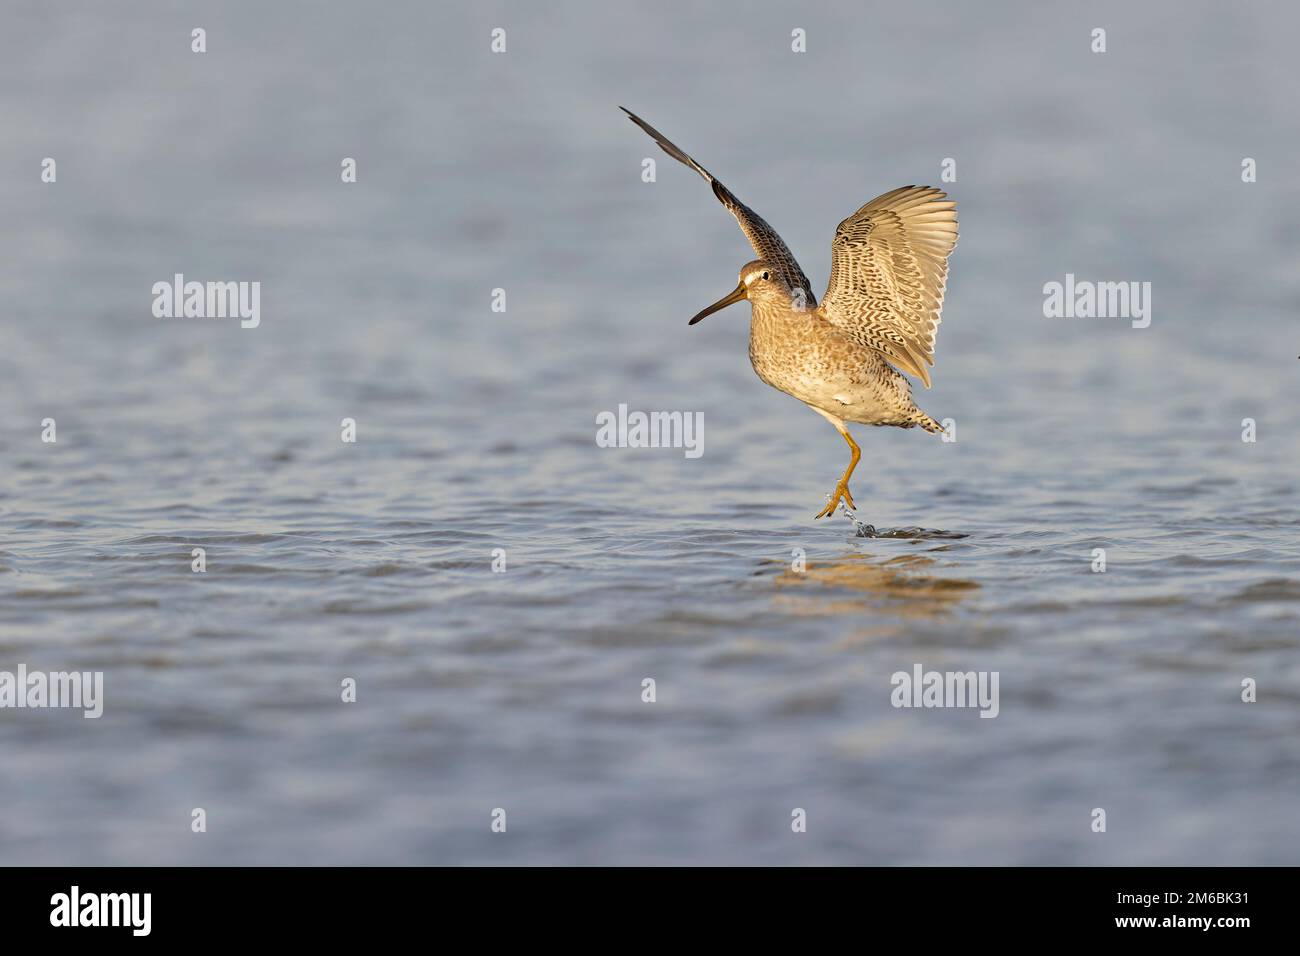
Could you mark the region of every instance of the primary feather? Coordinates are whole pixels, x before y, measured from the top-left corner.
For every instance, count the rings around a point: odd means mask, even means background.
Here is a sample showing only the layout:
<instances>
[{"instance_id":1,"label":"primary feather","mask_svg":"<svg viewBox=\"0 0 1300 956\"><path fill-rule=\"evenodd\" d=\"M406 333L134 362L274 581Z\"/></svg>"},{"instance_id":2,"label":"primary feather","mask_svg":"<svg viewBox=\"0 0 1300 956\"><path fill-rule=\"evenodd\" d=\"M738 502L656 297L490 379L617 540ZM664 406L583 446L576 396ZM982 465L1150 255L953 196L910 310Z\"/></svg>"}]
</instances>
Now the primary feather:
<instances>
[{"instance_id":1,"label":"primary feather","mask_svg":"<svg viewBox=\"0 0 1300 956\"><path fill-rule=\"evenodd\" d=\"M819 312L848 337L883 354L891 363L920 378L927 387L932 383L926 365L933 366L935 338L940 321L947 276L947 259L957 241L956 203L934 187L908 186L880 195L839 224L833 240L831 277Z\"/></svg>"},{"instance_id":2,"label":"primary feather","mask_svg":"<svg viewBox=\"0 0 1300 956\"><path fill-rule=\"evenodd\" d=\"M787 246L776 231L760 216L740 201L733 193L697 162L642 119L625 108L620 107L632 121L650 136L667 154L698 172L712 187L714 194L733 215L759 258L768 262L791 289L803 289L806 304L810 309L817 303L810 283Z\"/></svg>"}]
</instances>

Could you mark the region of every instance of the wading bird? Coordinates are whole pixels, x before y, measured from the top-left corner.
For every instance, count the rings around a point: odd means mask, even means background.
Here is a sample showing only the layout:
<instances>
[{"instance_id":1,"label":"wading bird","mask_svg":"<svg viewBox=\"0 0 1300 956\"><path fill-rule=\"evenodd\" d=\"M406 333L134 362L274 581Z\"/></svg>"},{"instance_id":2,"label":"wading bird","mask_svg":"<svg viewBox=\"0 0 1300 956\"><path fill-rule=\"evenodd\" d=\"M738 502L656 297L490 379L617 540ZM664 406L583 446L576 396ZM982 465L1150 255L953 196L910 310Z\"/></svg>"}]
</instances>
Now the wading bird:
<instances>
[{"instance_id":1,"label":"wading bird","mask_svg":"<svg viewBox=\"0 0 1300 956\"><path fill-rule=\"evenodd\" d=\"M747 299L752 309L748 356L761 380L805 403L833 424L851 448L851 461L818 518L833 515L842 499L848 509L857 509L847 484L862 455L845 422L942 431L941 425L914 404L909 383L899 369L918 378L929 388L935 338L944 298L948 257L957 242L956 203L933 187L906 186L878 196L839 224L832 242L832 267L827 291L818 305L808 280L779 234L703 167L639 117L624 108L624 112L669 155L698 172L737 221L759 258L741 267L738 286L731 293L689 319L691 325L729 305Z\"/></svg>"}]
</instances>

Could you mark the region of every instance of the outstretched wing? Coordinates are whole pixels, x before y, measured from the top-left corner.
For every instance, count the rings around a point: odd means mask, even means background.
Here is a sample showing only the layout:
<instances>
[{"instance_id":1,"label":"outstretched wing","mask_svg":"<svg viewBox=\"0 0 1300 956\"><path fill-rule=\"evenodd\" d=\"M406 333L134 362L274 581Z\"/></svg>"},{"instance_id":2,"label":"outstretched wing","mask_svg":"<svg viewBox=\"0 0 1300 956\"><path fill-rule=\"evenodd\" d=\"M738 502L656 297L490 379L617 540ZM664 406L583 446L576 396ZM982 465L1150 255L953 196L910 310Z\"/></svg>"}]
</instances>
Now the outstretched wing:
<instances>
[{"instance_id":1,"label":"outstretched wing","mask_svg":"<svg viewBox=\"0 0 1300 956\"><path fill-rule=\"evenodd\" d=\"M947 259L957 240L956 202L948 201L945 193L932 187L908 186L888 192L869 202L838 226L832 245L832 271L820 313L854 341L882 353L887 360L931 386L927 364L933 366L934 342L940 321L947 275Z\"/></svg>"},{"instance_id":2,"label":"outstretched wing","mask_svg":"<svg viewBox=\"0 0 1300 956\"><path fill-rule=\"evenodd\" d=\"M758 256L774 268L792 289L803 288L809 309L817 304L808 280L783 240L769 224L744 204L728 189L699 164L646 122L625 108L621 107L630 119L651 137L670 156L695 170L711 184L714 194L733 215Z\"/></svg>"}]
</instances>

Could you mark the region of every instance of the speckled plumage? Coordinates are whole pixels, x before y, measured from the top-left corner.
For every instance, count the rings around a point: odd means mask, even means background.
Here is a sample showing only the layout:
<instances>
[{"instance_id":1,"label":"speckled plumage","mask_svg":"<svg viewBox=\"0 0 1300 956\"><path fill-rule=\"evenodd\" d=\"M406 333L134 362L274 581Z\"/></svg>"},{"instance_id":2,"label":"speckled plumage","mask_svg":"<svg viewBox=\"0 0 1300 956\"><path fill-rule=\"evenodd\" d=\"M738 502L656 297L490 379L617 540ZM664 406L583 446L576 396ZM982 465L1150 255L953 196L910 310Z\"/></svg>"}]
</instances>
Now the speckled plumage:
<instances>
[{"instance_id":1,"label":"speckled plumage","mask_svg":"<svg viewBox=\"0 0 1300 956\"><path fill-rule=\"evenodd\" d=\"M839 224L832 243L832 268L826 294L818 305L806 276L779 234L698 163L629 110L623 111L667 152L705 178L722 204L734 215L759 258L743 267L736 291L691 319L691 324L733 302L748 298L752 308L749 354L754 370L764 382L802 401L831 421L850 445L853 459L821 516L831 513L842 496L853 507L846 485L859 458L859 449L844 425L849 422L941 431L941 425L915 405L904 371L921 379L927 389L946 285L947 259L957 240L956 204L936 188L908 186L880 195Z\"/></svg>"},{"instance_id":2,"label":"speckled plumage","mask_svg":"<svg viewBox=\"0 0 1300 956\"><path fill-rule=\"evenodd\" d=\"M937 423L914 405L906 378L890 365L878 351L862 345L825 318L820 309L799 310L791 294L778 280L760 278L768 265L761 260L746 265L740 272L752 307L749 347L750 362L761 380L839 421L905 427L920 425L928 430L940 430Z\"/></svg>"}]
</instances>

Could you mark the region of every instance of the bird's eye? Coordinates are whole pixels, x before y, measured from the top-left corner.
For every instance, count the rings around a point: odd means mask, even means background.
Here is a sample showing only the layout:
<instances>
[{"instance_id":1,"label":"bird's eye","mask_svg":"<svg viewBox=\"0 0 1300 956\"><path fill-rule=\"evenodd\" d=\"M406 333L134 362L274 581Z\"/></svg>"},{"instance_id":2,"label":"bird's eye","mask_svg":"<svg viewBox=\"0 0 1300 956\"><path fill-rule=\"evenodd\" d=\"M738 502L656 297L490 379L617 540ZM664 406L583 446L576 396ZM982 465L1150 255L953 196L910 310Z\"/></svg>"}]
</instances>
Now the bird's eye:
<instances>
[{"instance_id":1,"label":"bird's eye","mask_svg":"<svg viewBox=\"0 0 1300 956\"><path fill-rule=\"evenodd\" d=\"M769 277L769 273L765 270L761 275L762 280L767 280Z\"/></svg>"}]
</instances>

